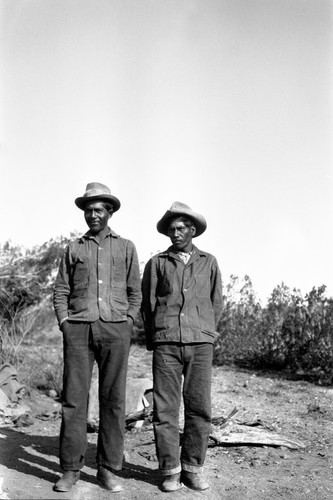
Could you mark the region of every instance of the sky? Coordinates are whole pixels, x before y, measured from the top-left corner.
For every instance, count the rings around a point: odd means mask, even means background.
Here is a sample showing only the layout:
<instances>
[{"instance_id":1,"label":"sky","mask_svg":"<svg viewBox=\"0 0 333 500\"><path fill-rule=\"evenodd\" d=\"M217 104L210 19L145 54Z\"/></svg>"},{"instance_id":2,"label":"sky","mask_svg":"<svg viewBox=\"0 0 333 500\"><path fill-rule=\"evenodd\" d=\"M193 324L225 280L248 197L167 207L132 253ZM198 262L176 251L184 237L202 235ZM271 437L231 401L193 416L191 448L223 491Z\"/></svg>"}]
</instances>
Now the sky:
<instances>
[{"instance_id":1,"label":"sky","mask_svg":"<svg viewBox=\"0 0 333 500\"><path fill-rule=\"evenodd\" d=\"M276 285L283 283L306 294L314 287L326 285L328 295L333 297L333 272L332 55L332 0L0 0L0 75L0 141L1 217L0 245L7 241L30 248L56 237L87 229L82 212L74 205L74 199L84 193L88 182L104 182L121 202L121 208L110 221L111 227L122 236L135 242L141 263L169 246L169 239L156 231L156 223L175 201L181 201L206 217L208 230L193 243L217 257L225 285L231 275L249 275L259 299L265 301Z\"/></svg>"}]
</instances>

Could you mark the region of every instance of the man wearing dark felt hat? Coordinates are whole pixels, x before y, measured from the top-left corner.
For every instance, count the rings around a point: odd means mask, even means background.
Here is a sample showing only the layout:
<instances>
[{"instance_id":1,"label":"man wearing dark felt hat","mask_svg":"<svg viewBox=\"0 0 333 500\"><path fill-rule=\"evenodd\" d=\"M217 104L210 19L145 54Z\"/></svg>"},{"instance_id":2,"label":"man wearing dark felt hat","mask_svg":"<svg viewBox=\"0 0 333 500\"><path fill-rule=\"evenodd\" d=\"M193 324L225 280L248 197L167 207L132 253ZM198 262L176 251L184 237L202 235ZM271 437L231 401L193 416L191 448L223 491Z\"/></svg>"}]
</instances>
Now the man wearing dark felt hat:
<instances>
[{"instance_id":1,"label":"man wearing dark felt hat","mask_svg":"<svg viewBox=\"0 0 333 500\"><path fill-rule=\"evenodd\" d=\"M101 183L88 183L84 195L75 199L75 204L82 210L89 229L83 236L69 243L61 260L55 284L53 303L60 329L63 334L64 356L64 368L62 402L62 420L60 434L60 464L64 474L53 487L55 491L67 492L78 480L84 463L87 441L87 413L88 397L94 361L97 362L99 374L99 428L96 459L98 467L97 480L102 487L115 492L120 491L122 487L115 473L122 468L125 425L125 393L128 359L132 325L141 305L141 288L138 258L134 244L115 233L108 225L110 218L120 207L120 200L112 195L109 188Z\"/></svg>"},{"instance_id":2,"label":"man wearing dark felt hat","mask_svg":"<svg viewBox=\"0 0 333 500\"><path fill-rule=\"evenodd\" d=\"M177 491L184 484L193 490L202 491L209 487L202 474L211 426L211 375L213 348L217 325L222 312L222 284L220 272L216 257L196 247L192 241L206 230L207 225L204 217L183 203L174 202L157 224L157 231L171 238L171 246L165 251L153 256L145 266L142 283L143 300L141 309L144 322L148 350L153 350L154 408L153 424L159 468L163 476L162 491L169 492ZM181 448L179 442L179 413L182 395L184 404L184 429Z\"/></svg>"}]
</instances>

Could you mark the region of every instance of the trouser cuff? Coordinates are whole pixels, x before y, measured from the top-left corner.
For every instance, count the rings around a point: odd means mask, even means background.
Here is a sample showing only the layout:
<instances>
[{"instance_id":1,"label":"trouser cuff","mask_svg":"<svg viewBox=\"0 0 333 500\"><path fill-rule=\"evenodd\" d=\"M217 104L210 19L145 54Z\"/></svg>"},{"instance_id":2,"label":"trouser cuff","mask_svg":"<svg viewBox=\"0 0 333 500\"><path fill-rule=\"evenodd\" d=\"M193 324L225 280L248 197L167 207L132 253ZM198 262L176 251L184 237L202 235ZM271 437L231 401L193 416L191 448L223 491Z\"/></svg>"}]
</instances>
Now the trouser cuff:
<instances>
[{"instance_id":1,"label":"trouser cuff","mask_svg":"<svg viewBox=\"0 0 333 500\"><path fill-rule=\"evenodd\" d=\"M196 473L198 474L202 472L203 468L203 466L191 465L187 463L183 462L182 461L181 468L182 466L182 470L189 472Z\"/></svg>"},{"instance_id":2,"label":"trouser cuff","mask_svg":"<svg viewBox=\"0 0 333 500\"><path fill-rule=\"evenodd\" d=\"M176 467L171 469L160 469L161 472L163 476L172 475L176 474L181 472L181 467L180 465Z\"/></svg>"},{"instance_id":3,"label":"trouser cuff","mask_svg":"<svg viewBox=\"0 0 333 500\"><path fill-rule=\"evenodd\" d=\"M122 470L122 463L120 466L119 464L115 465L110 465L104 462L98 462L98 466L100 466L106 469L117 472Z\"/></svg>"}]
</instances>

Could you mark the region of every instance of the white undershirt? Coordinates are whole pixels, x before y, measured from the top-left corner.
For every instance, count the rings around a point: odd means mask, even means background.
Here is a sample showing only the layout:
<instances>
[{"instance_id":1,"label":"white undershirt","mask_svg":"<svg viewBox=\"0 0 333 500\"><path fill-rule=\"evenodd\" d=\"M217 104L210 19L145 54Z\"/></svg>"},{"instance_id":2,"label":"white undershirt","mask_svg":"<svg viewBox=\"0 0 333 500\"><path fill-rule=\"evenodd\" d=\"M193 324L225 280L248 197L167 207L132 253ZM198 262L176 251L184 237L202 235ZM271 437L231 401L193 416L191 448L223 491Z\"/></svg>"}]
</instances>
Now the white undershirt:
<instances>
[{"instance_id":1,"label":"white undershirt","mask_svg":"<svg viewBox=\"0 0 333 500\"><path fill-rule=\"evenodd\" d=\"M185 252L178 252L177 255L181 258L184 263L184 264L188 264L187 263L189 260L193 252L193 249L192 251L187 253Z\"/></svg>"}]
</instances>

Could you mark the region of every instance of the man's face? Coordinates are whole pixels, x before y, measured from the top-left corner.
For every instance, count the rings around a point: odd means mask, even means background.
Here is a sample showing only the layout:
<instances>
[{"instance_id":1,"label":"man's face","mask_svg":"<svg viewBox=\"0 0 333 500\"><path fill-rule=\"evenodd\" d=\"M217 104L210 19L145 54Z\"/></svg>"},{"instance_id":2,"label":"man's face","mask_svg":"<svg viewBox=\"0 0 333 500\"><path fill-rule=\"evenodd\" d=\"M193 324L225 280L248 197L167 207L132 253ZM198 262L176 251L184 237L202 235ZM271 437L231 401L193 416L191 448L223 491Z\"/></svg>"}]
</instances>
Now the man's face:
<instances>
[{"instance_id":1,"label":"man's face","mask_svg":"<svg viewBox=\"0 0 333 500\"><path fill-rule=\"evenodd\" d=\"M192 239L196 232L196 230L194 226L187 227L183 221L179 219L174 219L170 224L168 230L168 236L170 237L174 250L179 251L186 252L190 252L192 249Z\"/></svg>"},{"instance_id":2,"label":"man's face","mask_svg":"<svg viewBox=\"0 0 333 500\"><path fill-rule=\"evenodd\" d=\"M96 235L106 227L108 223L108 221L111 216L110 212L105 208L103 202L91 202L86 204L84 211L85 220L92 234Z\"/></svg>"}]
</instances>

